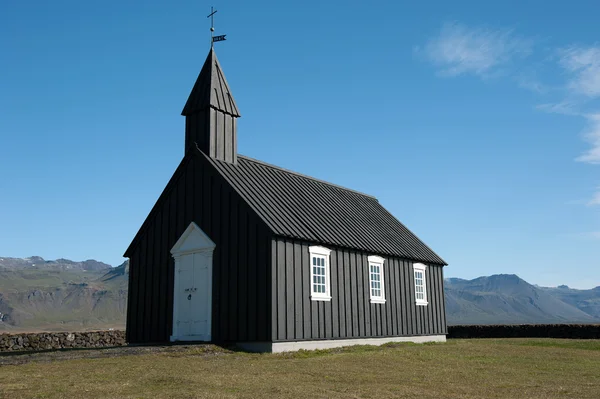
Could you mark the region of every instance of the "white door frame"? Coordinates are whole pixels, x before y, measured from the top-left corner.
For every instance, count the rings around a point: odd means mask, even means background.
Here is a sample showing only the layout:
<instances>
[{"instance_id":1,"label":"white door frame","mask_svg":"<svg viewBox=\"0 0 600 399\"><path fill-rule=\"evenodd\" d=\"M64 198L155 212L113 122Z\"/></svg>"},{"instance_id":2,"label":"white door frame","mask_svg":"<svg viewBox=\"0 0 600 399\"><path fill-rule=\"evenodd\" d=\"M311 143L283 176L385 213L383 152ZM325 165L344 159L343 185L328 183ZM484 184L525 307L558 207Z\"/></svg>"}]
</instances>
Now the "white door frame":
<instances>
[{"instance_id":1,"label":"white door frame","mask_svg":"<svg viewBox=\"0 0 600 399\"><path fill-rule=\"evenodd\" d=\"M207 257L208 266L207 283L207 298L208 302L207 307L208 311L207 320L207 333L202 340L207 341L211 341L212 314L212 287L213 251L216 246L214 242L200 229L196 223L192 222L181 236L171 250L172 255L175 263L174 274L173 309L173 317L172 334L169 341L199 341L198 336L187 335L183 335L178 331L177 318L179 314L180 302L179 290L183 289L177 275L181 265L181 260L184 255L196 254Z\"/></svg>"}]
</instances>

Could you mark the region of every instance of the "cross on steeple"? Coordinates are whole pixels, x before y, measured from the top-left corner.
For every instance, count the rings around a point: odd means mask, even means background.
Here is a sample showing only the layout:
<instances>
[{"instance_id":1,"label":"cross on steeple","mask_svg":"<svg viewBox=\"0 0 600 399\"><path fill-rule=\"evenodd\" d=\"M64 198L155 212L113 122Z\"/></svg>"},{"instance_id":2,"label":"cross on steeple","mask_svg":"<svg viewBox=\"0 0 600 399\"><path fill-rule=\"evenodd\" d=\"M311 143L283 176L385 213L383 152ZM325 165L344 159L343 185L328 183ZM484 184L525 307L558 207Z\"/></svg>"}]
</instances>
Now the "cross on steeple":
<instances>
[{"instance_id":1,"label":"cross on steeple","mask_svg":"<svg viewBox=\"0 0 600 399\"><path fill-rule=\"evenodd\" d=\"M217 10L215 10L211 5L211 13L206 17L211 19L211 29L210 27L211 35L211 49L214 45L214 42L226 40L225 36L227 35L214 36L214 16L217 12Z\"/></svg>"},{"instance_id":2,"label":"cross on steeple","mask_svg":"<svg viewBox=\"0 0 600 399\"><path fill-rule=\"evenodd\" d=\"M210 27L211 35L211 47L213 46L214 40L213 42L214 24L214 15L217 11L211 6L211 13L206 17L211 19L211 29Z\"/></svg>"}]
</instances>

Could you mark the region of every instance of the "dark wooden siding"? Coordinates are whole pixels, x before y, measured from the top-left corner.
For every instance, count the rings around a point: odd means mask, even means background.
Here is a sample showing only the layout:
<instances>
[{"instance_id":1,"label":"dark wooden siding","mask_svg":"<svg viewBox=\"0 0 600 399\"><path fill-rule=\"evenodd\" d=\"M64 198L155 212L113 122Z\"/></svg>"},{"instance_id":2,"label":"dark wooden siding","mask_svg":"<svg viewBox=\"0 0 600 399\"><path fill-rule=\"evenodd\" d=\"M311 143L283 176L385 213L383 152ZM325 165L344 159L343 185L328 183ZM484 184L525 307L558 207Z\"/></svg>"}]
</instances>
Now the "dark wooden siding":
<instances>
[{"instance_id":1,"label":"dark wooden siding","mask_svg":"<svg viewBox=\"0 0 600 399\"><path fill-rule=\"evenodd\" d=\"M432 335L447 334L443 290L443 267L438 265L428 265L426 272L427 293L429 304L425 306L415 306L413 262L391 257L384 257L385 304L371 304L369 292L368 253L333 247L330 257L331 301L310 301L310 288L309 246L315 244L278 237L272 239L271 251L272 260L272 336L274 341L358 338L393 336Z\"/></svg>"},{"instance_id":2,"label":"dark wooden siding","mask_svg":"<svg viewBox=\"0 0 600 399\"><path fill-rule=\"evenodd\" d=\"M235 341L268 341L270 337L270 292L267 288L271 279L269 264L270 257L271 233L265 225L206 159L189 153L184 159L142 227L140 232L128 252L130 259L129 303L127 325L127 338L129 343L167 342L172 334L174 265L170 249L193 220L216 244L213 260L213 299L212 332L213 340L218 342Z\"/></svg>"},{"instance_id":3,"label":"dark wooden siding","mask_svg":"<svg viewBox=\"0 0 600 399\"><path fill-rule=\"evenodd\" d=\"M237 163L237 118L226 113L209 108L186 117L186 131L185 135L186 139L186 152L190 147L194 150L196 146L208 155L216 159L228 162Z\"/></svg>"}]
</instances>

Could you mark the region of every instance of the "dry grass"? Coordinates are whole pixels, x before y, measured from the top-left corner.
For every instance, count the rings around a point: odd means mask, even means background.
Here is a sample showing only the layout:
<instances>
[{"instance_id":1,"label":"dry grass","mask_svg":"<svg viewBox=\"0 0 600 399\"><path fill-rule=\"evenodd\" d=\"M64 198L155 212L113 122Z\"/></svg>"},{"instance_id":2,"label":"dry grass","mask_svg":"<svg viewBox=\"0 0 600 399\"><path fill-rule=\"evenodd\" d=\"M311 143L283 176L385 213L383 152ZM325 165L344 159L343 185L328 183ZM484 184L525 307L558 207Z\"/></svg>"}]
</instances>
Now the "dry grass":
<instances>
[{"instance_id":1,"label":"dry grass","mask_svg":"<svg viewBox=\"0 0 600 399\"><path fill-rule=\"evenodd\" d=\"M451 340L444 344L427 344L423 345L397 344L380 347L355 347L343 349L282 354L250 354L206 347L106 358L58 360L0 367L0 397L15 398L30 397L61 398L126 397L136 398L175 397L187 398L204 397L294 397L371 398L394 397L447 398L600 398L600 341L537 339Z\"/></svg>"}]
</instances>

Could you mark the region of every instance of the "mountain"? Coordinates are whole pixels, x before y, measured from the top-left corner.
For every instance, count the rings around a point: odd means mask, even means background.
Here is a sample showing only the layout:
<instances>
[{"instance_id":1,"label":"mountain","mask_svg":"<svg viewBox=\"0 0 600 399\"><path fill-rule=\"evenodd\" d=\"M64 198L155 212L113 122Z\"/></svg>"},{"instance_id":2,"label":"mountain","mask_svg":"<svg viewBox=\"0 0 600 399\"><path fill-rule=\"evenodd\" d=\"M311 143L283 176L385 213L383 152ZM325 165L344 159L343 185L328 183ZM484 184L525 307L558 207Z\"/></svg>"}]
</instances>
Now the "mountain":
<instances>
[{"instance_id":1,"label":"mountain","mask_svg":"<svg viewBox=\"0 0 600 399\"><path fill-rule=\"evenodd\" d=\"M590 290L582 290L580 294L574 294L572 290L567 287L559 288L547 288L531 285L517 276L500 274L468 280L457 278L445 279L446 312L449 325L466 324L507 324L530 323L600 323L600 287Z\"/></svg>"},{"instance_id":2,"label":"mountain","mask_svg":"<svg viewBox=\"0 0 600 399\"><path fill-rule=\"evenodd\" d=\"M27 258L14 258L0 257L0 331L52 331L124 328L126 313L127 287L129 272L128 261L116 267L93 260L77 262L66 259L48 260L35 256ZM600 286L590 290L576 290L566 286L542 287L531 285L517 276L500 274L468 280L457 278L445 279L446 314L449 325L468 324L566 323L600 323Z\"/></svg>"},{"instance_id":3,"label":"mountain","mask_svg":"<svg viewBox=\"0 0 600 399\"><path fill-rule=\"evenodd\" d=\"M600 286L587 290L572 289L565 285L562 285L555 288L539 287L543 290L569 304L595 317L600 318Z\"/></svg>"},{"instance_id":4,"label":"mountain","mask_svg":"<svg viewBox=\"0 0 600 399\"><path fill-rule=\"evenodd\" d=\"M46 260L38 256L34 256L27 258L16 258L0 257L0 270L5 269L16 270L33 269L50 270L48 269L63 270L74 270L97 271L111 268L110 265L94 260L89 260L77 262L66 259Z\"/></svg>"},{"instance_id":5,"label":"mountain","mask_svg":"<svg viewBox=\"0 0 600 399\"><path fill-rule=\"evenodd\" d=\"M123 328L125 322L128 273L128 261L114 268L105 263L92 260L77 262L66 259L48 260L34 256L29 258L0 258L0 331L81 330L116 328Z\"/></svg>"}]
</instances>

